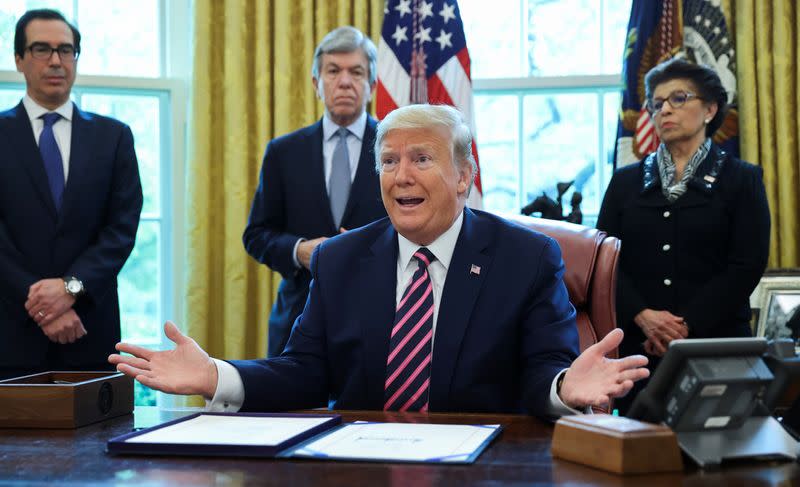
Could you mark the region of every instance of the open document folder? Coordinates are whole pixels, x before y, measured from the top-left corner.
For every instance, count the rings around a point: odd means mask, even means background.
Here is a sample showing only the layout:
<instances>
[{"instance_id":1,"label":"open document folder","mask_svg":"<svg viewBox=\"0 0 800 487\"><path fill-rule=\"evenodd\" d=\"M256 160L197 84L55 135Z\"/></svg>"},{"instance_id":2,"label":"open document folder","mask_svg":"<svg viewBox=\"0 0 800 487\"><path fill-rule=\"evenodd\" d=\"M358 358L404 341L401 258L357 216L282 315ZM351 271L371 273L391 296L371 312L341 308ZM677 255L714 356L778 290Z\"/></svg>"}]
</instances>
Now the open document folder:
<instances>
[{"instance_id":1,"label":"open document folder","mask_svg":"<svg viewBox=\"0 0 800 487\"><path fill-rule=\"evenodd\" d=\"M108 440L107 451L114 454L177 455L285 457L369 461L455 463L472 463L503 428L499 425L466 425L386 423L357 422L335 427L341 423L340 415L288 414L200 413Z\"/></svg>"},{"instance_id":2,"label":"open document folder","mask_svg":"<svg viewBox=\"0 0 800 487\"><path fill-rule=\"evenodd\" d=\"M342 425L334 430L314 438L295 448L291 449L281 456L368 461L443 463L472 463L503 428L499 425L466 425L444 424L356 422Z\"/></svg>"}]
</instances>

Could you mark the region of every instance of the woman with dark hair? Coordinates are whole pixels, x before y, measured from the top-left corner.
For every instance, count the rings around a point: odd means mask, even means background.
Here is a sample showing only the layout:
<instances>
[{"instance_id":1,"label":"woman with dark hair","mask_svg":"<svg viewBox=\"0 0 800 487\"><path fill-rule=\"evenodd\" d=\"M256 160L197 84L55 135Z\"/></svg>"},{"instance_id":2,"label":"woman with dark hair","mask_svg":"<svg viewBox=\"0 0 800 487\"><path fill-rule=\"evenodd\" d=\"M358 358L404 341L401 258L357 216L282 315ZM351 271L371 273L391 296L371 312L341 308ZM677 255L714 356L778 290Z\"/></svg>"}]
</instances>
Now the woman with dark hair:
<instances>
[{"instance_id":1,"label":"woman with dark hair","mask_svg":"<svg viewBox=\"0 0 800 487\"><path fill-rule=\"evenodd\" d=\"M711 141L711 137L722 124L727 106L727 94L714 70L675 58L654 67L646 76L646 105L661 143L656 151L638 163L621 168L614 175L606 192L596 226L622 240L617 301L617 324L626 332L620 348L620 356L646 352L653 369L672 340L684 338L733 337L751 335L749 297L766 267L769 248L770 217L760 168L731 156ZM622 413L634 396L630 395L617 403Z\"/></svg>"}]
</instances>

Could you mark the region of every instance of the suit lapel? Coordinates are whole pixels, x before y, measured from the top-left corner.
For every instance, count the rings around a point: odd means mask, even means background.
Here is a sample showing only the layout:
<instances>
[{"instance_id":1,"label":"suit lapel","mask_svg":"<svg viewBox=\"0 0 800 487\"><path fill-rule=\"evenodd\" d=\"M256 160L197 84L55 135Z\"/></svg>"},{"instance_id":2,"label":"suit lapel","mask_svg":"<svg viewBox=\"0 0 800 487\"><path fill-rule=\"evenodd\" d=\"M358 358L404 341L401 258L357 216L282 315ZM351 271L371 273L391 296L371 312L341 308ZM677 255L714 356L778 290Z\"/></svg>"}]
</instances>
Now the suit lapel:
<instances>
[{"instance_id":1,"label":"suit lapel","mask_svg":"<svg viewBox=\"0 0 800 487\"><path fill-rule=\"evenodd\" d=\"M363 365L366 377L367 404L372 408L382 409L386 370L386 362L389 352L390 333L395 313L398 250L397 235L393 227L387 222L387 228L372 245L370 254L363 257L358 268L360 276L352 282L369 282L370 286L364 287L360 300L364 305L360 313L362 322L363 350Z\"/></svg>"},{"instance_id":2,"label":"suit lapel","mask_svg":"<svg viewBox=\"0 0 800 487\"><path fill-rule=\"evenodd\" d=\"M55 221L58 217L49 186L47 175L44 168L44 164L33 134L33 130L25 106L20 102L14 110L15 116L8 125L8 134L9 146L18 153L16 158L28 174L35 189Z\"/></svg>"},{"instance_id":3,"label":"suit lapel","mask_svg":"<svg viewBox=\"0 0 800 487\"><path fill-rule=\"evenodd\" d=\"M320 208L320 211L329 228L329 232L334 235L339 232L335 227L330 207L330 200L328 195L325 177L323 154L323 131L322 122L321 120L310 127L308 135L308 145L310 152L308 158L310 162L309 184L311 184L310 192L314 199L312 207Z\"/></svg>"},{"instance_id":4,"label":"suit lapel","mask_svg":"<svg viewBox=\"0 0 800 487\"><path fill-rule=\"evenodd\" d=\"M64 222L64 215L68 214L70 208L74 199L79 197L80 187L79 181L90 171L91 151L93 144L89 142L96 139L92 135L93 128L90 115L84 113L73 104L72 127L68 178L64 190L63 198L59 220L60 224Z\"/></svg>"},{"instance_id":5,"label":"suit lapel","mask_svg":"<svg viewBox=\"0 0 800 487\"><path fill-rule=\"evenodd\" d=\"M491 234L481 219L469 209L465 209L463 226L457 241L447 274L437 318L431 372L430 395L429 405L432 410L440 409L440 405L448 403L449 393L463 338L468 326L480 291L493 260L491 244Z\"/></svg>"},{"instance_id":6,"label":"suit lapel","mask_svg":"<svg viewBox=\"0 0 800 487\"><path fill-rule=\"evenodd\" d=\"M357 168L345 210L342 219L342 223L347 222L349 217L355 211L359 201L363 200L362 195L366 195L375 194L376 188L370 187L375 181L373 175L375 170L374 147L376 128L377 122L368 115L364 134L362 138L362 145Z\"/></svg>"}]
</instances>

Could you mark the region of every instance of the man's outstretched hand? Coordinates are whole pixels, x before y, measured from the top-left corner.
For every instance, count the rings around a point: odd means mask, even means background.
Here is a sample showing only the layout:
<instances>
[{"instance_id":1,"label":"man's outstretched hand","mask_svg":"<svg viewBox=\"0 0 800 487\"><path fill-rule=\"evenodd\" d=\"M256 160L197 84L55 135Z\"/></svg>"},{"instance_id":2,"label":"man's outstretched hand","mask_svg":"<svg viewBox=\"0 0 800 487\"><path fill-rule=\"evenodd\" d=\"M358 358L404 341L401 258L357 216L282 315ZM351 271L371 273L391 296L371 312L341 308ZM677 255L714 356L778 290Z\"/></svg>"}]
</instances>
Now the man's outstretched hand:
<instances>
[{"instance_id":1,"label":"man's outstretched hand","mask_svg":"<svg viewBox=\"0 0 800 487\"><path fill-rule=\"evenodd\" d=\"M177 345L173 350L155 351L127 343L118 343L115 348L120 352L131 354L132 356L117 354L110 355L108 359L110 363L115 365L118 371L136 379L145 386L170 394L193 395L201 395L210 399L215 395L218 377L216 365L206 352L191 338L181 333L173 322L167 321L164 326L165 335Z\"/></svg>"},{"instance_id":2,"label":"man's outstretched hand","mask_svg":"<svg viewBox=\"0 0 800 487\"><path fill-rule=\"evenodd\" d=\"M649 371L646 367L648 359L641 355L635 355L619 359L610 359L605 356L619 346L623 337L623 332L619 329L614 329L599 342L586 349L572 364L565 374L560 391L560 398L566 405L576 409L580 409L590 406L605 406L609 404L611 398L624 396L633 386L634 382L649 377Z\"/></svg>"}]
</instances>

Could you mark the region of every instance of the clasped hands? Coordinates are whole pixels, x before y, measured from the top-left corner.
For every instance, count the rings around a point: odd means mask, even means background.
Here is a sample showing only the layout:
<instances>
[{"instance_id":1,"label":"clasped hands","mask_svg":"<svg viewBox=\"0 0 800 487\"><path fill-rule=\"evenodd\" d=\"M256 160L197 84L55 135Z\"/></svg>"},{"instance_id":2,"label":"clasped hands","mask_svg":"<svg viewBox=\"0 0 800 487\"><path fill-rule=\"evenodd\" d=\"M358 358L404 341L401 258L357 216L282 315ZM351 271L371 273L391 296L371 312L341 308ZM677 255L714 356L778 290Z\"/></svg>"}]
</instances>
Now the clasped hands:
<instances>
[{"instance_id":1,"label":"clasped hands","mask_svg":"<svg viewBox=\"0 0 800 487\"><path fill-rule=\"evenodd\" d=\"M688 326L683 318L663 310L654 310L649 308L641 311L634 318L634 322L640 327L647 338L643 345L646 353L660 357L664 355L670 342L673 340L687 338L689 333Z\"/></svg>"},{"instance_id":2,"label":"clasped hands","mask_svg":"<svg viewBox=\"0 0 800 487\"><path fill-rule=\"evenodd\" d=\"M77 314L72 307L75 302L75 298L66 292L63 279L59 278L42 279L31 286L25 304L25 308L31 318L38 324L42 331L51 341L62 344L72 343L86 335L87 332Z\"/></svg>"}]
</instances>

